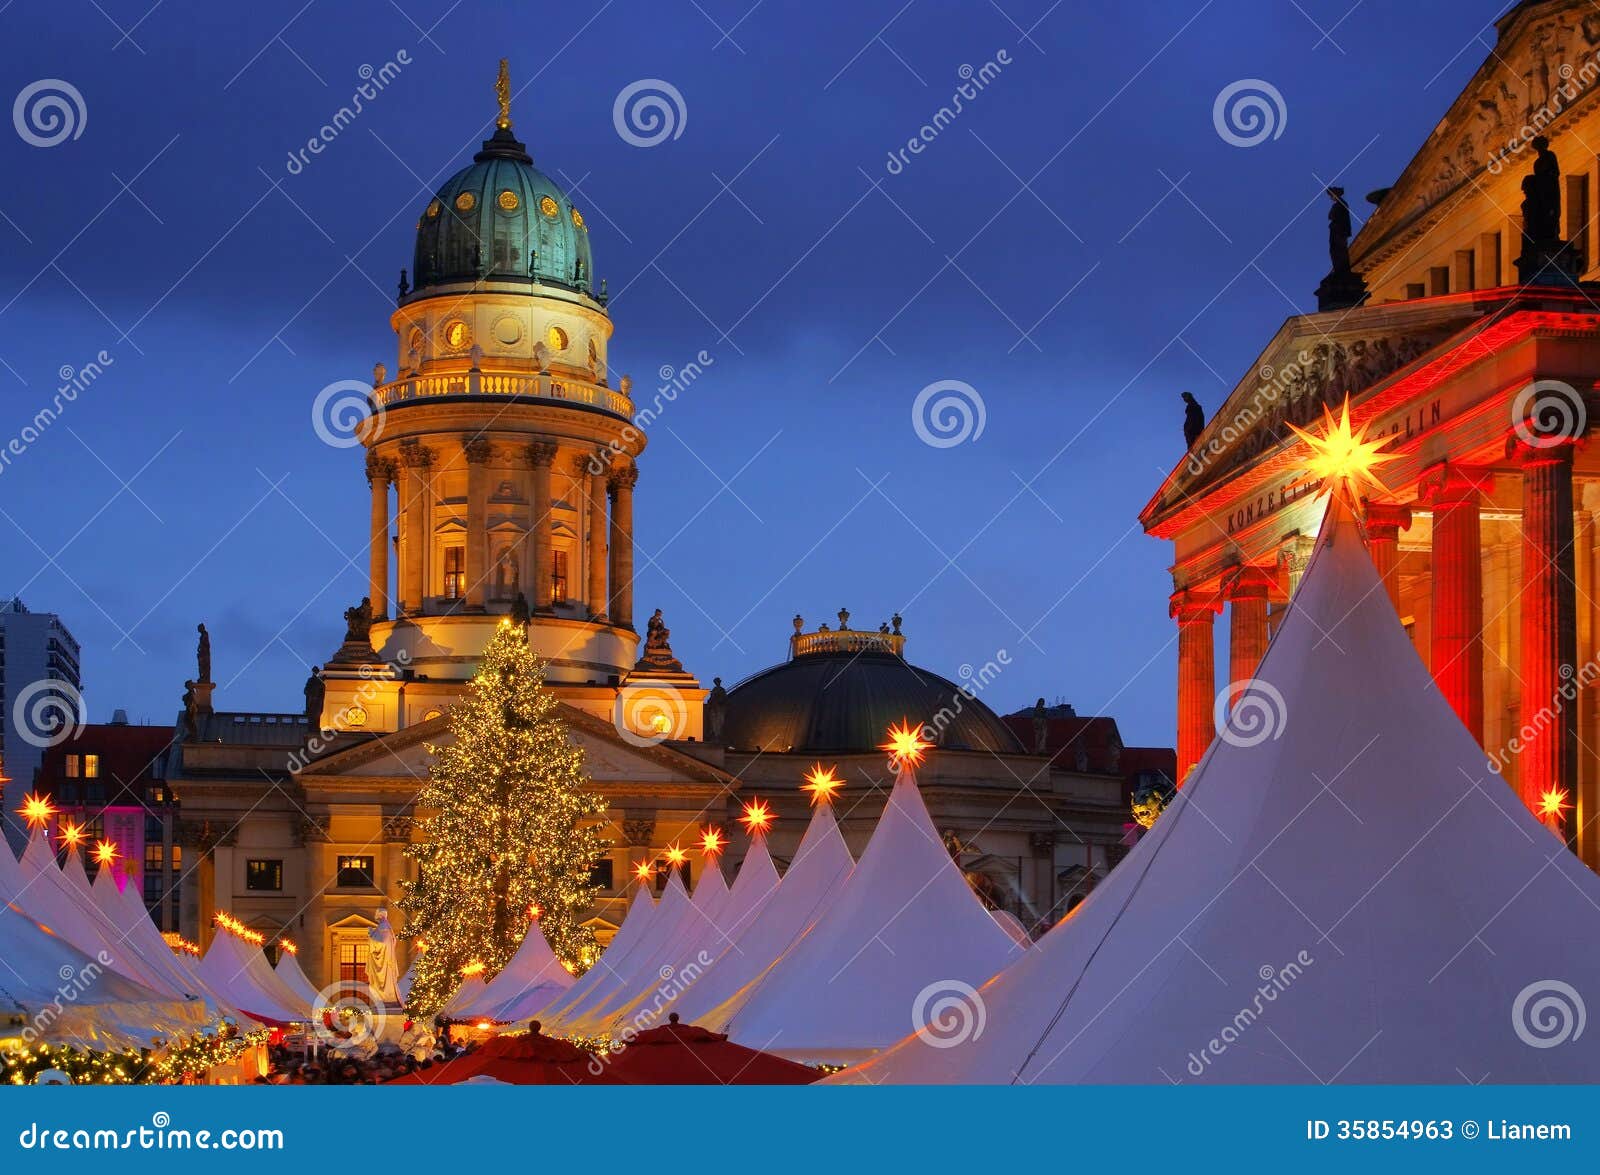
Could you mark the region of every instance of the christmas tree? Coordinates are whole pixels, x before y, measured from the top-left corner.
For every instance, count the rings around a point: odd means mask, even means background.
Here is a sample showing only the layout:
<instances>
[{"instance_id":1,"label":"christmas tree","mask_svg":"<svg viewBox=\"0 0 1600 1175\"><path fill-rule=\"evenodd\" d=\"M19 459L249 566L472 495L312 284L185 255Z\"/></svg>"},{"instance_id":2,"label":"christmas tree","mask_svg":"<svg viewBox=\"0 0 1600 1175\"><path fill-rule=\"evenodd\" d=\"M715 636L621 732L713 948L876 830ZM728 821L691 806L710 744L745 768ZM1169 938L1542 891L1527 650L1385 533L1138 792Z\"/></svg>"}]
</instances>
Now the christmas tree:
<instances>
[{"instance_id":1,"label":"christmas tree","mask_svg":"<svg viewBox=\"0 0 1600 1175\"><path fill-rule=\"evenodd\" d=\"M406 849L419 866L419 880L405 884L401 907L409 915L403 937L425 942L407 1004L414 1015L432 1015L451 997L464 966L480 962L492 977L512 958L534 916L554 952L576 972L588 968L599 954L594 933L581 923L597 889L591 882L591 869L610 844L594 820L606 811L607 802L588 787L583 751L571 742L557 712L558 700L544 688L544 664L528 647L523 626L503 621L485 651L480 669L448 716L452 745L428 748L434 759L416 806L424 813L422 841Z\"/></svg>"}]
</instances>

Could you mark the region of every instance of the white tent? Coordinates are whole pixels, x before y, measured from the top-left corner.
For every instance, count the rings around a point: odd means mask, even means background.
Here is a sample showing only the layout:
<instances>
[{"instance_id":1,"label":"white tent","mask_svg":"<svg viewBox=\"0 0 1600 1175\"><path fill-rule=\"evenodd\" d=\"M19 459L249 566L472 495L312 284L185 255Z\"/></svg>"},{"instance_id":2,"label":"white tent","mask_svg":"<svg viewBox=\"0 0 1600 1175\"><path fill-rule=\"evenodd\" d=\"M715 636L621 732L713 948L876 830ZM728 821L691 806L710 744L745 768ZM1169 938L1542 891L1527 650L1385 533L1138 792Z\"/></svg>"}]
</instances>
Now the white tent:
<instances>
[{"instance_id":1,"label":"white tent","mask_svg":"<svg viewBox=\"0 0 1600 1175\"><path fill-rule=\"evenodd\" d=\"M999 926L1011 937L1014 942L1024 950L1032 945L1032 941L1022 924L1011 912L1000 909L991 910L991 915Z\"/></svg>"},{"instance_id":2,"label":"white tent","mask_svg":"<svg viewBox=\"0 0 1600 1175\"><path fill-rule=\"evenodd\" d=\"M219 926L200 964L199 973L203 982L221 998L247 1015L264 1023L283 1024L310 1021L312 1012L310 1005L279 978L258 944L246 941L230 930Z\"/></svg>"},{"instance_id":3,"label":"white tent","mask_svg":"<svg viewBox=\"0 0 1600 1175\"><path fill-rule=\"evenodd\" d=\"M488 986L480 973L464 978L454 994L441 1010L439 1015L449 1020L461 1020L470 1018L469 1008L481 999Z\"/></svg>"},{"instance_id":4,"label":"white tent","mask_svg":"<svg viewBox=\"0 0 1600 1175\"><path fill-rule=\"evenodd\" d=\"M418 951L413 955L407 970L397 983L397 994L402 1004L406 1003L409 999L409 995L415 979Z\"/></svg>"},{"instance_id":5,"label":"white tent","mask_svg":"<svg viewBox=\"0 0 1600 1175\"><path fill-rule=\"evenodd\" d=\"M727 1029L735 1042L803 1061L854 1061L896 1043L949 985L980 985L1018 955L1019 949L989 915L950 856L923 803L912 770L903 767L861 859L840 894L798 943L761 979L747 1001L728 1021Z\"/></svg>"},{"instance_id":6,"label":"white tent","mask_svg":"<svg viewBox=\"0 0 1600 1175\"><path fill-rule=\"evenodd\" d=\"M577 1016L569 1016L565 1022L571 1032L600 1033L611 1027L618 1011L641 997L649 998L671 979L681 952L706 934L714 932L730 894L725 880L714 859L708 862L690 900L685 902L678 919L664 922L653 943L647 945L630 964L626 978L605 995L592 1001Z\"/></svg>"},{"instance_id":7,"label":"white tent","mask_svg":"<svg viewBox=\"0 0 1600 1175\"><path fill-rule=\"evenodd\" d=\"M326 1002L320 992L310 981L299 964L296 955L291 951L283 949L273 969L278 978L313 1012Z\"/></svg>"},{"instance_id":8,"label":"white tent","mask_svg":"<svg viewBox=\"0 0 1600 1175\"><path fill-rule=\"evenodd\" d=\"M559 1019L566 1008L575 1008L591 994L606 977L620 971L627 957L646 938L656 913L656 903L647 885L640 884L637 888L621 925L594 965L580 977L566 993L546 1006L543 1012L546 1018Z\"/></svg>"},{"instance_id":9,"label":"white tent","mask_svg":"<svg viewBox=\"0 0 1600 1175\"><path fill-rule=\"evenodd\" d=\"M164 996L113 971L21 911L13 902L0 904L0 1038L13 1037L99 1049L148 1047L156 1036L188 1035L204 1028L208 1020L203 1003ZM0 853L9 858L9 849L0 843Z\"/></svg>"},{"instance_id":10,"label":"white tent","mask_svg":"<svg viewBox=\"0 0 1600 1175\"><path fill-rule=\"evenodd\" d=\"M617 939L563 1001L548 1008L546 1018L571 1032L588 1015L613 999L630 983L641 964L659 949L661 943L675 934L692 908L692 900L677 871L673 870L640 935L629 944L625 953L616 949L634 919L632 911L619 932Z\"/></svg>"},{"instance_id":11,"label":"white tent","mask_svg":"<svg viewBox=\"0 0 1600 1175\"><path fill-rule=\"evenodd\" d=\"M550 948L536 921L530 921L523 940L512 958L475 999L459 1013L465 1017L482 1017L504 1023L524 1021L536 1015L573 986L576 980Z\"/></svg>"},{"instance_id":12,"label":"white tent","mask_svg":"<svg viewBox=\"0 0 1600 1175\"><path fill-rule=\"evenodd\" d=\"M1600 881L1531 815L1447 705L1409 642L1347 511L1335 505L1286 617L1224 730L1154 827L1079 908L979 995L987 1024L958 1047L937 1048L914 1036L863 1069L871 1080L956 1082L1477 1083L1600 1081L1600 1033L1583 1031L1585 996L1592 1000L1600 970Z\"/></svg>"},{"instance_id":13,"label":"white tent","mask_svg":"<svg viewBox=\"0 0 1600 1175\"><path fill-rule=\"evenodd\" d=\"M129 880L119 888L113 865L102 865L90 888L95 904L111 927L115 943L138 957L142 966L161 978L165 990L199 998L211 998L189 969L185 968L160 933L138 894L136 882ZM212 999L214 1016L220 1012Z\"/></svg>"},{"instance_id":14,"label":"white tent","mask_svg":"<svg viewBox=\"0 0 1600 1175\"><path fill-rule=\"evenodd\" d=\"M757 980L798 941L841 891L854 865L829 804L821 803L814 811L800 845L774 894L716 962L674 1005L684 1022L723 1031L728 1020L754 991Z\"/></svg>"},{"instance_id":15,"label":"white tent","mask_svg":"<svg viewBox=\"0 0 1600 1175\"><path fill-rule=\"evenodd\" d=\"M612 1033L629 1024L637 1031L653 1027L671 1011L681 1012L678 1000L716 966L716 960L732 947L737 938L756 920L779 887L779 878L763 838L758 837L745 857L732 887L701 924L686 926L684 935L657 956L656 979L627 1002L606 1014ZM707 884L695 893L697 901Z\"/></svg>"}]
</instances>

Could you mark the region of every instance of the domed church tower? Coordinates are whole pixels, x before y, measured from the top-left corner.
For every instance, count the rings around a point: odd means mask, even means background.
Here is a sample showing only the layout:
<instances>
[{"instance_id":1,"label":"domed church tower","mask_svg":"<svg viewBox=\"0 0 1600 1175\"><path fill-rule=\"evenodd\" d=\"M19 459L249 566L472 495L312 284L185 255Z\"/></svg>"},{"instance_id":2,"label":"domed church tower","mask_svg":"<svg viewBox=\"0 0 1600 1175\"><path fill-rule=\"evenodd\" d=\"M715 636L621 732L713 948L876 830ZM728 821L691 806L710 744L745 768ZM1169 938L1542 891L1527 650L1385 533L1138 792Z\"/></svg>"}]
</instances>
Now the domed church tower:
<instances>
[{"instance_id":1,"label":"domed church tower","mask_svg":"<svg viewBox=\"0 0 1600 1175\"><path fill-rule=\"evenodd\" d=\"M325 669L328 714L347 708L369 730L394 730L434 717L474 672L489 636L504 616L528 608L530 641L567 699L605 717L637 660L633 593L633 496L644 435L634 427L626 377L613 388L606 359L612 330L603 283L595 287L588 228L580 208L539 168L511 128L509 71L501 61L497 128L469 165L444 182L420 213L410 279L402 272L397 308L390 321L399 341L395 379L379 364L372 394L373 415L361 426L371 498L369 624L358 610L344 646ZM358 681L395 680L398 688L351 696Z\"/></svg>"}]
</instances>

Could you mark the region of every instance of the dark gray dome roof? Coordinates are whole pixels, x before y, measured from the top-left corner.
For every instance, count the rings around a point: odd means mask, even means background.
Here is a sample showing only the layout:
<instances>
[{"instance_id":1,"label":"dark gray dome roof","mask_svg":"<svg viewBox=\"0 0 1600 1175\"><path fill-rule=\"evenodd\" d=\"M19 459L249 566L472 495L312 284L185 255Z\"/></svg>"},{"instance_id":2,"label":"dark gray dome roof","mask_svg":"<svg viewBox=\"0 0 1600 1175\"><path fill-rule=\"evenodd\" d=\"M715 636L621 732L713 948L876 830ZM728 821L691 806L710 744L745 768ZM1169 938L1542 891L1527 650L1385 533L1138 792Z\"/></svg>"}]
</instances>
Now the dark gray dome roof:
<instances>
[{"instance_id":1,"label":"dark gray dome roof","mask_svg":"<svg viewBox=\"0 0 1600 1175\"><path fill-rule=\"evenodd\" d=\"M947 679L912 665L891 652L839 652L808 653L750 677L728 693L721 743L738 750L830 754L872 751L883 744L888 727L901 722L931 725L939 733L938 746L1020 754L1023 749L1014 734L990 708Z\"/></svg>"}]
</instances>

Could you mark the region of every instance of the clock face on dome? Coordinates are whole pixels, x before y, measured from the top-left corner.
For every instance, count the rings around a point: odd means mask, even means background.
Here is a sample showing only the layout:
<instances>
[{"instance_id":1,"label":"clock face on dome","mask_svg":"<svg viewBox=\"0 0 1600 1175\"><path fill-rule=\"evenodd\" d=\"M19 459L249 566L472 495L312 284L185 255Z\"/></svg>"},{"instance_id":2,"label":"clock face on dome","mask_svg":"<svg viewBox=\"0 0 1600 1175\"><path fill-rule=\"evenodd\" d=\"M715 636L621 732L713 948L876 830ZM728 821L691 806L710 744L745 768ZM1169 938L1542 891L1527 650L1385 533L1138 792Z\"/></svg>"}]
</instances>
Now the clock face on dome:
<instances>
[{"instance_id":1,"label":"clock face on dome","mask_svg":"<svg viewBox=\"0 0 1600 1175\"><path fill-rule=\"evenodd\" d=\"M453 349L463 349L469 347L472 341L472 334L470 326L464 321L457 319L446 324L443 331L443 337L447 346Z\"/></svg>"}]
</instances>

